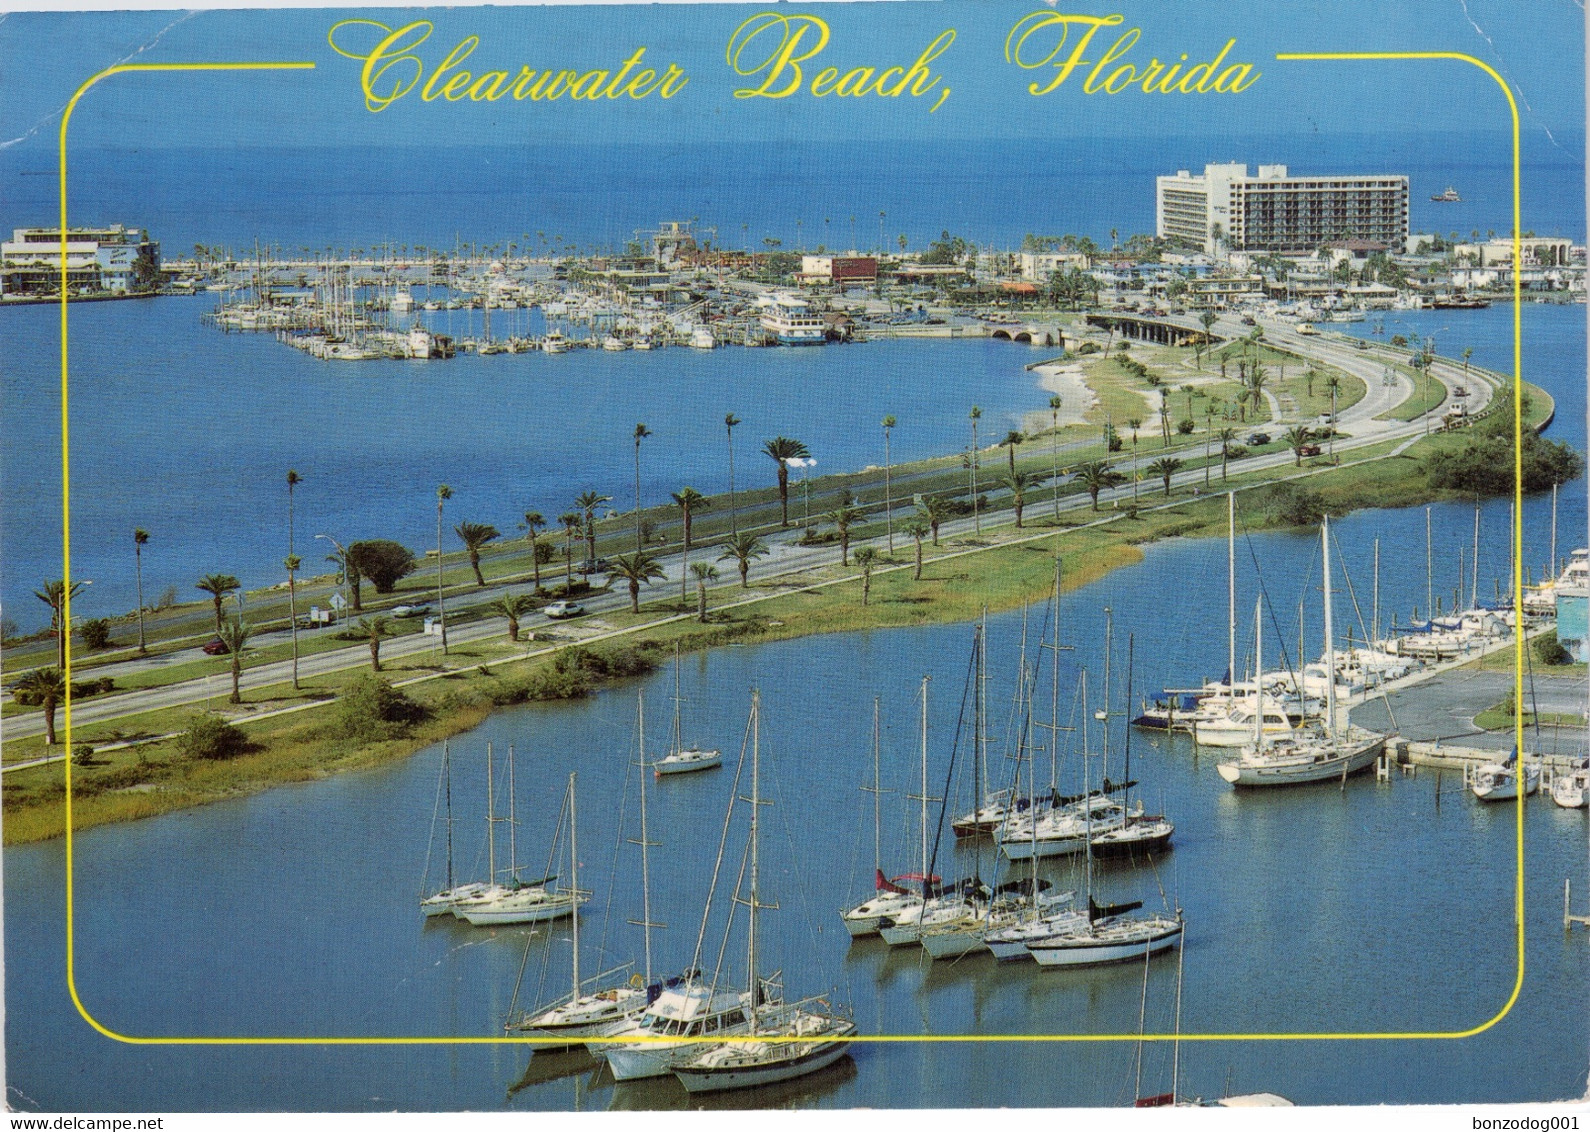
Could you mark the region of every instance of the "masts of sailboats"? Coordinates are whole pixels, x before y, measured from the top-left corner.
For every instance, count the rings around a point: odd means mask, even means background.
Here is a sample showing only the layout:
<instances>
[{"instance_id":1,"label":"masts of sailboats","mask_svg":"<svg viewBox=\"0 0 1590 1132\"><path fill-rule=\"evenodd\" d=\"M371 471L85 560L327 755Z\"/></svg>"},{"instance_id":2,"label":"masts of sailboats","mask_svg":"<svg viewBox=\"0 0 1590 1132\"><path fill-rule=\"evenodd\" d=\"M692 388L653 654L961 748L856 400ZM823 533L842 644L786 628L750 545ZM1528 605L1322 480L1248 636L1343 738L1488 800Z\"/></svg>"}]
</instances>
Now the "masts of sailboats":
<instances>
[{"instance_id":1,"label":"masts of sailboats","mask_svg":"<svg viewBox=\"0 0 1590 1132\"><path fill-rule=\"evenodd\" d=\"M637 694L637 727L640 835L638 841L631 839L631 844L637 844L641 850L643 901L642 920L637 923L643 930L644 966L644 979L647 986L651 984L653 969L651 931L654 926L651 911L649 876L649 849L653 844L649 840L646 794L646 780L644 692Z\"/></svg>"},{"instance_id":2,"label":"masts of sailboats","mask_svg":"<svg viewBox=\"0 0 1590 1132\"><path fill-rule=\"evenodd\" d=\"M1326 668L1326 733L1333 743L1337 735L1336 702L1336 677L1333 626L1332 580L1330 565L1330 549L1328 516L1324 516L1321 530L1324 622Z\"/></svg>"},{"instance_id":3,"label":"masts of sailboats","mask_svg":"<svg viewBox=\"0 0 1590 1132\"><path fill-rule=\"evenodd\" d=\"M1229 691L1235 682L1236 641L1235 532L1235 491L1228 493L1228 657L1227 682Z\"/></svg>"},{"instance_id":4,"label":"masts of sailboats","mask_svg":"<svg viewBox=\"0 0 1590 1132\"><path fill-rule=\"evenodd\" d=\"M879 697L875 697L873 717L873 774L871 787L863 786L861 790L873 794L875 860L874 865L874 892L864 900L841 913L850 936L856 938L876 933L883 919L921 902L922 897L898 883L906 878L887 879L881 867L881 796L884 792L880 778L881 737Z\"/></svg>"}]
</instances>

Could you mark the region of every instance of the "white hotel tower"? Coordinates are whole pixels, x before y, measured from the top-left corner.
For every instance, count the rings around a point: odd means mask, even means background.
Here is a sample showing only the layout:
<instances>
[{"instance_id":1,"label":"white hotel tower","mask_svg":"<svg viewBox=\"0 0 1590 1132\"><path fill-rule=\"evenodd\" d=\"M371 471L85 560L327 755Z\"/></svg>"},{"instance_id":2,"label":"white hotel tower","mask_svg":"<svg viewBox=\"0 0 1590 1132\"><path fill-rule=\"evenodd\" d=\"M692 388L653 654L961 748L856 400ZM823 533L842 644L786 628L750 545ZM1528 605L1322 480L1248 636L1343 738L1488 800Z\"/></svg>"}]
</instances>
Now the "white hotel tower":
<instances>
[{"instance_id":1,"label":"white hotel tower","mask_svg":"<svg viewBox=\"0 0 1590 1132\"><path fill-rule=\"evenodd\" d=\"M1405 246L1408 233L1408 179L1406 175L1290 176L1286 165L1260 165L1256 176L1250 176L1245 163L1208 164L1200 176L1185 170L1156 179L1156 235L1212 253L1218 248L1300 254L1311 252L1326 243L1355 238L1382 243L1399 250Z\"/></svg>"}]
</instances>

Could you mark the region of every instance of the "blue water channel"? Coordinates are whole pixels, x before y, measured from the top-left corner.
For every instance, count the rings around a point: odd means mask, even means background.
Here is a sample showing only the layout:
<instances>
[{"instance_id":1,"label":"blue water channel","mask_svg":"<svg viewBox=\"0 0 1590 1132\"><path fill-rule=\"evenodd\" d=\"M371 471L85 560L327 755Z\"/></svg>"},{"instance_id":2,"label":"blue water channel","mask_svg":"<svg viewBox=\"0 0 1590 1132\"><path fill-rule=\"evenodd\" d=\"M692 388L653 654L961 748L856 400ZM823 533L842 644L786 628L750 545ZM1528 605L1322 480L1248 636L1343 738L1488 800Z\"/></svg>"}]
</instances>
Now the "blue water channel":
<instances>
[{"instance_id":1,"label":"blue water channel","mask_svg":"<svg viewBox=\"0 0 1590 1132\"><path fill-rule=\"evenodd\" d=\"M437 746L391 765L76 837L76 981L83 1004L105 1026L124 1035L494 1035L513 1002L557 991L568 981L569 926L485 929L420 918L415 894L441 868ZM1187 917L1182 1029L1185 1033L1460 1032L1501 1012L1514 986L1513 809L1476 804L1448 774L1238 795L1186 741L1136 734L1130 755L1141 794L1177 824L1173 848L1151 869L1101 865L1099 896L1182 907ZM781 969L789 994L819 993L853 1006L864 1034L1136 1034L1143 986L1140 964L1063 973L996 964L986 955L948 964L845 936L837 909L871 886L870 734L874 696L881 701L884 869L915 868L919 679L930 675L930 794L941 795L964 690L972 627L953 625L821 637L686 656L681 673L686 737L739 754L753 687L762 690L763 844L764 970ZM673 1085L613 1086L576 1059L530 1059L522 1046L149 1047L102 1039L75 1014L64 987L64 845L58 841L6 850L8 1101L19 1108L573 1109L683 1105ZM1188 1041L1180 1049L1184 1093L1273 1090L1304 1104L1501 1102L1582 1096L1588 1052L1582 1010L1590 953L1560 928L1562 881L1586 892L1586 816L1532 800L1525 811L1527 979L1506 1018L1469 1039ZM451 743L457 869L468 877L484 868L485 748L494 744L500 780L506 747L515 746L519 856L526 872L541 875L568 772L578 772L580 884L596 893L581 922L586 970L640 957L641 891L635 816L636 692L645 692L649 752L667 743L673 665L580 703L506 709ZM1132 1101L1136 1043L866 1044L821 1076L721 1103L768 1106L1112 1106ZM1062 599L1061 722L1068 722L1080 669L1088 668L1093 707L1101 696L1105 606L1113 618L1116 712L1125 710L1123 656L1133 636L1135 692L1219 672L1226 657L1224 544L1218 538L1149 546L1144 560ZM735 770L728 768L656 783L650 794L656 968L675 971L691 961ZM1423 602L1423 512L1363 512L1337 526L1342 558L1362 599L1369 589L1372 539L1380 537L1385 607ZM1317 539L1268 533L1240 543L1239 602L1247 607L1261 583L1281 613L1309 599L1309 648L1319 648ZM1008 776L1012 696L1024 623L1031 652L1047 613L1039 607L989 618L991 773ZM1149 973L1147 1029L1172 1032L1177 964L1160 958ZM722 938L722 909L744 845L737 824L703 958L710 970ZM994 874L988 853L945 843L940 872ZM1147 1050L1144 1091L1169 1090L1169 1044ZM1058 744L1062 786L1080 777L1075 732ZM1124 731L1110 734L1111 773L1123 770ZM1057 887L1083 884L1075 868L1046 868ZM1048 718L1048 671L1039 679L1039 717ZM727 951L738 972L743 940Z\"/></svg>"}]
</instances>

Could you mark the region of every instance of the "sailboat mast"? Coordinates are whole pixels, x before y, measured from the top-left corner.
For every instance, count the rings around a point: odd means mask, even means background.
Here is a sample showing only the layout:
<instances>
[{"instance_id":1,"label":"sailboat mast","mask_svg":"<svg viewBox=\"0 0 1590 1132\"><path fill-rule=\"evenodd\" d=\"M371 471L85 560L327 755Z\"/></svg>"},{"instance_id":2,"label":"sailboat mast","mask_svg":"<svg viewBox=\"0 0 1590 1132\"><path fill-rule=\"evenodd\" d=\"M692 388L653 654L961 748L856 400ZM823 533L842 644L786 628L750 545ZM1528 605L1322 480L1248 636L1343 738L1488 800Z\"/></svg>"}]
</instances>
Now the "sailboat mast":
<instances>
[{"instance_id":1,"label":"sailboat mast","mask_svg":"<svg viewBox=\"0 0 1590 1132\"><path fill-rule=\"evenodd\" d=\"M1236 634L1235 539L1235 509L1234 492L1228 492L1228 660L1227 679L1228 689L1235 683Z\"/></svg>"},{"instance_id":2,"label":"sailboat mast","mask_svg":"<svg viewBox=\"0 0 1590 1132\"><path fill-rule=\"evenodd\" d=\"M516 792L515 769L515 752L514 745L510 743L508 751L509 827L510 853L509 876L516 883L518 878L518 868L516 842Z\"/></svg>"},{"instance_id":3,"label":"sailboat mast","mask_svg":"<svg viewBox=\"0 0 1590 1132\"><path fill-rule=\"evenodd\" d=\"M875 863L875 875L881 875L881 789L879 764L880 760L880 697L874 697L873 742L873 775Z\"/></svg>"},{"instance_id":4,"label":"sailboat mast","mask_svg":"<svg viewBox=\"0 0 1590 1132\"><path fill-rule=\"evenodd\" d=\"M1255 600L1255 667L1256 671L1255 686L1254 741L1256 749L1261 752L1264 748L1262 682L1258 675L1262 670L1262 596Z\"/></svg>"},{"instance_id":5,"label":"sailboat mast","mask_svg":"<svg viewBox=\"0 0 1590 1132\"><path fill-rule=\"evenodd\" d=\"M1129 808L1130 796L1130 788L1132 783L1130 767L1130 745L1132 729L1128 723L1125 731L1123 780L1125 784L1122 801L1123 811ZM1135 634L1129 633L1128 644L1128 667L1126 675L1126 702L1129 708L1131 701Z\"/></svg>"},{"instance_id":6,"label":"sailboat mast","mask_svg":"<svg viewBox=\"0 0 1590 1132\"><path fill-rule=\"evenodd\" d=\"M1558 572L1557 565L1557 486L1554 482L1552 489L1552 503L1550 537L1550 564L1549 573L1554 579Z\"/></svg>"},{"instance_id":7,"label":"sailboat mast","mask_svg":"<svg viewBox=\"0 0 1590 1132\"><path fill-rule=\"evenodd\" d=\"M450 891L454 888L453 865L453 822L451 808L450 765L450 753L448 744L444 739L443 765L446 803L446 841L447 845L446 868L446 883L443 891Z\"/></svg>"},{"instance_id":8,"label":"sailboat mast","mask_svg":"<svg viewBox=\"0 0 1590 1132\"><path fill-rule=\"evenodd\" d=\"M682 646L676 644L675 687L673 725L672 753L676 754L682 750L682 739L681 716L682 707L681 684L681 654Z\"/></svg>"},{"instance_id":9,"label":"sailboat mast","mask_svg":"<svg viewBox=\"0 0 1590 1132\"><path fill-rule=\"evenodd\" d=\"M1471 592L1469 604L1470 609L1477 607L1478 563L1480 544L1480 506L1476 501L1474 519L1474 530L1473 551L1471 565Z\"/></svg>"},{"instance_id":10,"label":"sailboat mast","mask_svg":"<svg viewBox=\"0 0 1590 1132\"><path fill-rule=\"evenodd\" d=\"M1426 622L1433 621L1434 612L1433 589L1433 554L1431 530L1431 508L1427 505L1426 513L1427 587Z\"/></svg>"},{"instance_id":11,"label":"sailboat mast","mask_svg":"<svg viewBox=\"0 0 1590 1132\"><path fill-rule=\"evenodd\" d=\"M568 786L568 802L570 825L570 885L574 908L572 920L572 993L574 999L578 999L581 985L579 962L580 957L579 938L579 890L577 868L577 829L575 799L576 773L570 772Z\"/></svg>"},{"instance_id":12,"label":"sailboat mast","mask_svg":"<svg viewBox=\"0 0 1590 1132\"><path fill-rule=\"evenodd\" d=\"M1324 603L1324 624L1326 655L1327 732L1333 740L1336 735L1336 698L1335 693L1336 681L1332 615L1332 595L1328 519L1326 515L1322 524L1322 547Z\"/></svg>"},{"instance_id":13,"label":"sailboat mast","mask_svg":"<svg viewBox=\"0 0 1590 1132\"><path fill-rule=\"evenodd\" d=\"M1108 755L1110 736L1109 714L1110 696L1110 677L1112 664L1113 612L1110 607L1105 607L1104 677L1103 688L1103 706L1096 715L1101 723L1101 791L1107 790L1108 781Z\"/></svg>"},{"instance_id":14,"label":"sailboat mast","mask_svg":"<svg viewBox=\"0 0 1590 1132\"><path fill-rule=\"evenodd\" d=\"M1082 750L1083 776L1083 787L1082 791L1085 820L1086 858L1086 888L1089 904L1089 913L1091 922L1093 902L1092 895L1093 867L1092 826L1091 817L1093 809L1088 772L1088 751L1087 732L1088 728L1087 683L1087 671L1083 669L1080 676L1082 708L1083 745Z\"/></svg>"},{"instance_id":15,"label":"sailboat mast","mask_svg":"<svg viewBox=\"0 0 1590 1132\"><path fill-rule=\"evenodd\" d=\"M760 805L759 790L759 690L754 689L752 695L752 769L750 835L750 895L748 917L748 970L753 1034L759 1000L756 963L757 915L759 900L759 877L758 810Z\"/></svg>"},{"instance_id":16,"label":"sailboat mast","mask_svg":"<svg viewBox=\"0 0 1590 1132\"><path fill-rule=\"evenodd\" d=\"M1372 619L1372 640L1378 649L1380 640L1379 625L1379 568L1380 564L1379 545L1379 540L1377 536L1374 541L1374 554L1373 561L1374 565L1373 582Z\"/></svg>"},{"instance_id":17,"label":"sailboat mast","mask_svg":"<svg viewBox=\"0 0 1590 1132\"><path fill-rule=\"evenodd\" d=\"M652 976L651 921L649 878L649 841L647 821L646 790L646 764L644 754L644 696L642 692L638 695L637 726L639 740L639 757L640 843L642 859L643 899L643 929L646 984L650 985Z\"/></svg>"},{"instance_id":18,"label":"sailboat mast","mask_svg":"<svg viewBox=\"0 0 1590 1132\"><path fill-rule=\"evenodd\" d=\"M493 755L493 745L488 741L487 760L487 793L488 805L487 809L488 855L488 883L493 885L496 881L495 846L494 776Z\"/></svg>"},{"instance_id":19,"label":"sailboat mast","mask_svg":"<svg viewBox=\"0 0 1590 1132\"><path fill-rule=\"evenodd\" d=\"M928 785L927 774L928 752L928 690L930 677L924 675L921 686L921 750L920 769L921 779L919 796L921 805L920 822L920 833L921 871L924 899L927 898L930 882L928 878Z\"/></svg>"},{"instance_id":20,"label":"sailboat mast","mask_svg":"<svg viewBox=\"0 0 1590 1132\"><path fill-rule=\"evenodd\" d=\"M1061 584L1062 561L1058 553L1056 559L1054 601L1052 660L1050 737L1051 772L1050 787L1052 792L1058 789L1058 693L1060 672L1059 667L1059 599Z\"/></svg>"},{"instance_id":21,"label":"sailboat mast","mask_svg":"<svg viewBox=\"0 0 1590 1132\"><path fill-rule=\"evenodd\" d=\"M1175 1039L1173 1044L1172 1083L1172 1102L1174 1103L1179 1094L1179 1070L1180 1036L1184 958L1186 949L1185 928L1178 949L1178 967L1174 1025Z\"/></svg>"}]
</instances>

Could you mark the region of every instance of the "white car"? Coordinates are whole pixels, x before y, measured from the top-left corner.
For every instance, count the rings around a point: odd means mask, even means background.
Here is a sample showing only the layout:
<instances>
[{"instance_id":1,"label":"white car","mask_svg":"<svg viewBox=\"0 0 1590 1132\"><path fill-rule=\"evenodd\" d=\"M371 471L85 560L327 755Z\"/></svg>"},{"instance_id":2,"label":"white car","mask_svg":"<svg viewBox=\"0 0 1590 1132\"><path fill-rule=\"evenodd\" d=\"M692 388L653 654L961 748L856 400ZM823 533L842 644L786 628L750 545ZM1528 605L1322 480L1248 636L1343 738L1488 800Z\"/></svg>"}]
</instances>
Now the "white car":
<instances>
[{"instance_id":1,"label":"white car","mask_svg":"<svg viewBox=\"0 0 1590 1132\"><path fill-rule=\"evenodd\" d=\"M577 616L584 612L583 607L574 602L561 600L548 605L545 610L546 616L553 619L565 619Z\"/></svg>"}]
</instances>

